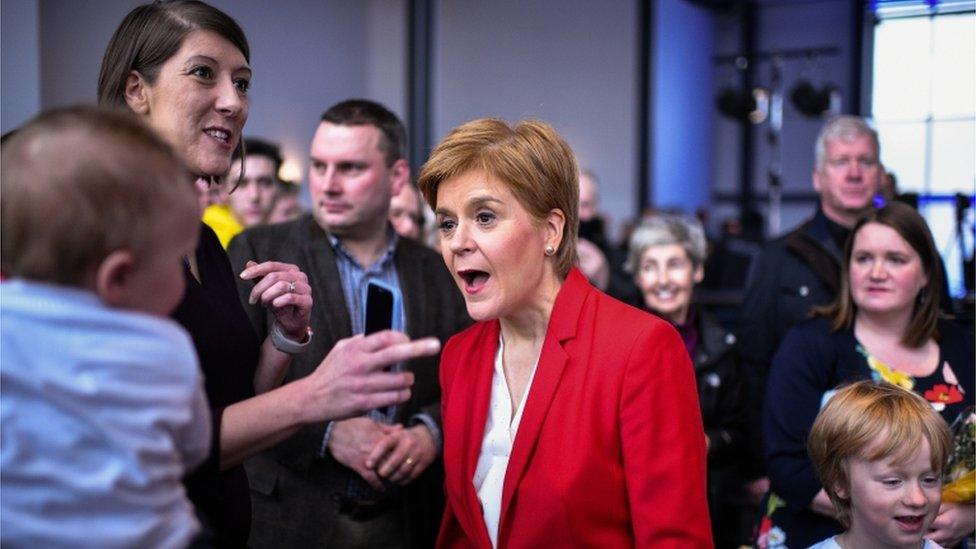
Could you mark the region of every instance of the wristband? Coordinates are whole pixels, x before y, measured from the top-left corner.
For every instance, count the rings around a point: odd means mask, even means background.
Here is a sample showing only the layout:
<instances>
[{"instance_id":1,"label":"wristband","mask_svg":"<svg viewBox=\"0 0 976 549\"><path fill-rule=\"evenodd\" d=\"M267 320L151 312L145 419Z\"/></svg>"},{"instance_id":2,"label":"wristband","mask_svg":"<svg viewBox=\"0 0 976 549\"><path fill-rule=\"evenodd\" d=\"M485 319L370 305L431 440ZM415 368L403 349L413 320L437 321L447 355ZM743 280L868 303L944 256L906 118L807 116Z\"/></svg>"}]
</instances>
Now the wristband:
<instances>
[{"instance_id":1,"label":"wristband","mask_svg":"<svg viewBox=\"0 0 976 549\"><path fill-rule=\"evenodd\" d=\"M307 349L311 342L313 333L309 326L306 330L306 336L304 342L297 342L284 335L276 319L274 319L270 333L272 343L276 349L284 353L293 355L302 353Z\"/></svg>"}]
</instances>

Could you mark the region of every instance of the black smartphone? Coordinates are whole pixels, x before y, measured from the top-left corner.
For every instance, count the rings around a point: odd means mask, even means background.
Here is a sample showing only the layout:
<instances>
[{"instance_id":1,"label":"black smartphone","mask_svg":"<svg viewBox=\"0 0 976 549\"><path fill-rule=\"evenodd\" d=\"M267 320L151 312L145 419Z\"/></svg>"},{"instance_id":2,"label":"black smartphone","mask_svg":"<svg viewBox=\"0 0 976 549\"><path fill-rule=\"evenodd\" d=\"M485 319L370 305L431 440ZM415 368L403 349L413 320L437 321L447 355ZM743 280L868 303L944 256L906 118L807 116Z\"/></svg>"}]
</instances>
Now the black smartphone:
<instances>
[{"instance_id":1,"label":"black smartphone","mask_svg":"<svg viewBox=\"0 0 976 549\"><path fill-rule=\"evenodd\" d=\"M365 308L365 334L370 334L392 328L394 301L394 295L392 291L381 285L374 282L370 282L367 288L367 292Z\"/></svg>"}]
</instances>

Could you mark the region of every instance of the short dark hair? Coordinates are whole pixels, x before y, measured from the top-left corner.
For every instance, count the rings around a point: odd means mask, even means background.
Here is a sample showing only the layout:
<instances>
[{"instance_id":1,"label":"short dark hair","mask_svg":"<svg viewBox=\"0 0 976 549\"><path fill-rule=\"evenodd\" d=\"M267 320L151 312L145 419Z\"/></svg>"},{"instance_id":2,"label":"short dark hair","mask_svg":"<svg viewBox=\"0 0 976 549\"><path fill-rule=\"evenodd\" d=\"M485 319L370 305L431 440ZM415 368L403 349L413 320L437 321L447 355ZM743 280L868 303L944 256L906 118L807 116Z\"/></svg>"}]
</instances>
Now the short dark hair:
<instances>
[{"instance_id":1,"label":"short dark hair","mask_svg":"<svg viewBox=\"0 0 976 549\"><path fill-rule=\"evenodd\" d=\"M839 292L833 303L815 311L832 319L832 327L835 331L852 327L857 306L853 301L850 280L850 266L855 238L861 229L869 223L876 223L893 228L918 254L928 281L925 287L920 290L920 299L916 301L911 319L901 340L908 347L917 348L931 338L936 336L937 320L940 314L939 307L943 284L940 257L927 224L918 212L906 204L892 202L858 220L853 228L845 245Z\"/></svg>"},{"instance_id":2,"label":"short dark hair","mask_svg":"<svg viewBox=\"0 0 976 549\"><path fill-rule=\"evenodd\" d=\"M248 43L243 31L235 20L220 10L197 0L169 0L140 5L127 14L110 40L102 61L98 82L98 103L103 106L127 108L125 97L125 85L131 70L140 73L150 84L154 84L162 65L178 51L187 35L196 30L212 31L226 39L241 51L246 61L250 62Z\"/></svg>"},{"instance_id":3,"label":"short dark hair","mask_svg":"<svg viewBox=\"0 0 976 549\"><path fill-rule=\"evenodd\" d=\"M301 188L301 183L287 182L277 178L275 189L276 187L275 200L279 197L298 196Z\"/></svg>"},{"instance_id":4,"label":"short dark hair","mask_svg":"<svg viewBox=\"0 0 976 549\"><path fill-rule=\"evenodd\" d=\"M270 142L261 139L248 137L244 139L244 150L236 149L233 154L233 160L241 159L242 151L244 156L263 156L273 161L275 175L277 179L283 159L279 146Z\"/></svg>"},{"instance_id":5,"label":"short dark hair","mask_svg":"<svg viewBox=\"0 0 976 549\"><path fill-rule=\"evenodd\" d=\"M398 160L406 157L406 150L407 138L404 124L395 114L380 103L364 99L350 99L334 105L322 114L321 121L344 126L359 126L368 125L376 127L381 133L383 137L378 146L385 156L387 168L391 166Z\"/></svg>"}]
</instances>

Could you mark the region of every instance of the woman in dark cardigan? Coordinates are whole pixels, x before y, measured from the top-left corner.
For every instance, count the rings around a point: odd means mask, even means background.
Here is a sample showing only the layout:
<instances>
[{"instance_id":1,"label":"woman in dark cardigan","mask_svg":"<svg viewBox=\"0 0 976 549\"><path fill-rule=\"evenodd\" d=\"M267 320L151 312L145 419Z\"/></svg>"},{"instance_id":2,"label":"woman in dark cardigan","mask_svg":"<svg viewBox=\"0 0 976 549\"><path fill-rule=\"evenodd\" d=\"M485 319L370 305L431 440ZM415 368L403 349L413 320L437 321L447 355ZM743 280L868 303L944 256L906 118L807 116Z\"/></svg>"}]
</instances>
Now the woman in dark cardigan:
<instances>
[{"instance_id":1,"label":"woman in dark cardigan","mask_svg":"<svg viewBox=\"0 0 976 549\"><path fill-rule=\"evenodd\" d=\"M910 207L894 202L862 219L853 229L845 248L841 287L837 300L814 318L790 330L773 359L764 402L763 435L772 491L767 497L757 543L758 547L805 547L843 531L807 454L806 443L813 421L825 399L841 383L870 378L884 380L920 394L950 423L973 401L975 355L971 336L950 321L939 318L939 299L942 284L939 258L925 221ZM973 502L966 504L943 503L928 539L950 548L974 530Z\"/></svg>"}]
</instances>

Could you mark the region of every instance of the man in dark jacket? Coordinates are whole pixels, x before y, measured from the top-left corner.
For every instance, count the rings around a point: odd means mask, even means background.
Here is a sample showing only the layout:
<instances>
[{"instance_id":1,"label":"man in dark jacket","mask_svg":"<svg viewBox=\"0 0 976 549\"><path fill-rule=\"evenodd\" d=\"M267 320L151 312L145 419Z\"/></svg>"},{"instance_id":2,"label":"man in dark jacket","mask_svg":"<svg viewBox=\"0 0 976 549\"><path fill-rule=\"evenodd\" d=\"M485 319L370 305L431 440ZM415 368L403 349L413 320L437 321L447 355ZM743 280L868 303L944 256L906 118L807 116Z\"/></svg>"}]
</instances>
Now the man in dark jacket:
<instances>
[{"instance_id":1,"label":"man in dark jacket","mask_svg":"<svg viewBox=\"0 0 976 549\"><path fill-rule=\"evenodd\" d=\"M410 169L404 157L405 131L399 119L382 105L366 100L348 100L333 106L322 117L311 145L309 174L313 213L287 223L249 229L233 239L228 252L238 273L248 261L281 261L298 265L307 275L315 303L312 314L313 339L283 375L286 383L307 375L338 340L364 332L367 322L364 304L371 285L379 285L391 293L390 325L412 336L437 336L442 342L471 323L462 298L439 254L410 239L398 237L388 221L390 199L409 183ZM416 548L433 546L443 506L440 411L437 356L395 366L413 372L416 379L408 402L372 412L367 416L309 426L246 463L251 482L253 517L250 547L318 547L341 548L378 547ZM247 304L251 284L242 281L239 292L256 330L262 335L275 328L260 304Z\"/></svg>"},{"instance_id":2,"label":"man in dark jacket","mask_svg":"<svg viewBox=\"0 0 976 549\"><path fill-rule=\"evenodd\" d=\"M844 243L857 220L872 209L874 197L879 191L884 171L879 159L879 143L877 133L859 116L839 116L828 121L819 133L815 145L815 167L812 174L813 185L819 196L819 203L813 216L792 231L768 244L755 262L747 289L739 326L739 347L752 396L751 430L756 436L749 446L758 459L750 460L756 466L745 476L759 479L752 487L757 493L764 491L763 467L760 459L759 418L765 381L771 359L787 331L808 316L814 307L829 304L838 292Z\"/></svg>"}]
</instances>

